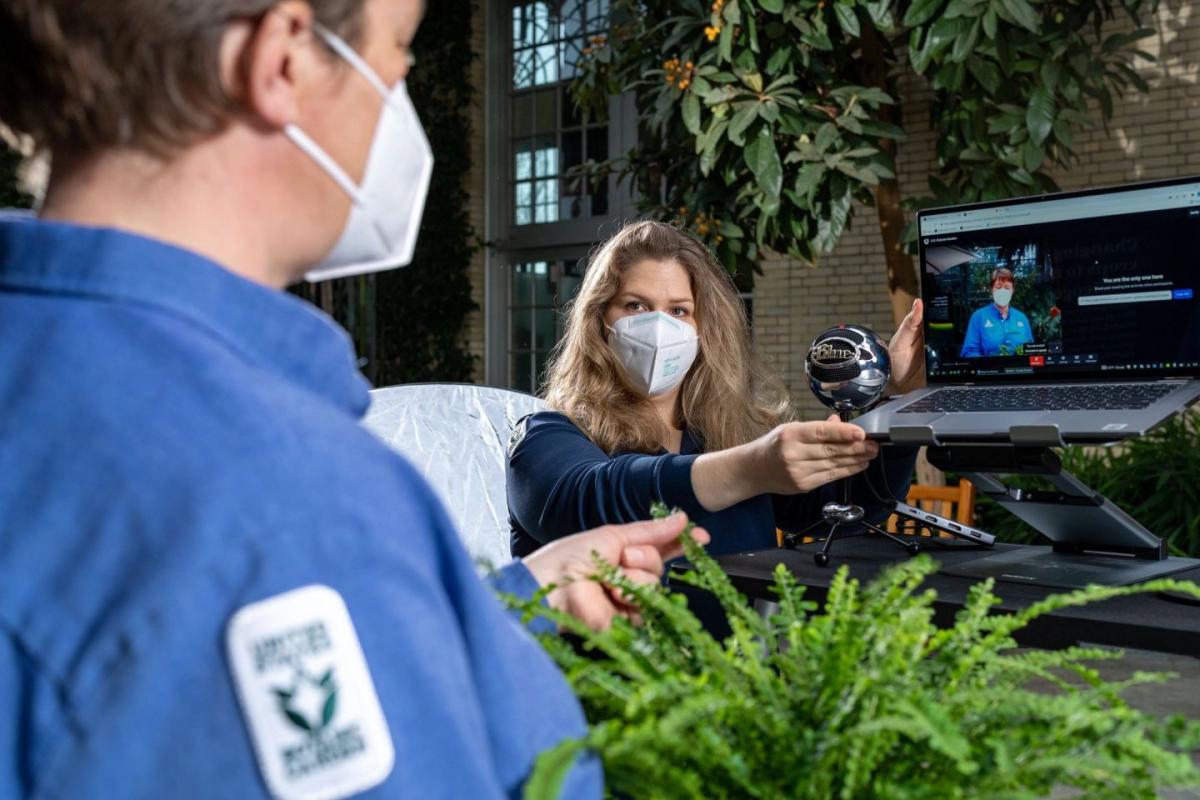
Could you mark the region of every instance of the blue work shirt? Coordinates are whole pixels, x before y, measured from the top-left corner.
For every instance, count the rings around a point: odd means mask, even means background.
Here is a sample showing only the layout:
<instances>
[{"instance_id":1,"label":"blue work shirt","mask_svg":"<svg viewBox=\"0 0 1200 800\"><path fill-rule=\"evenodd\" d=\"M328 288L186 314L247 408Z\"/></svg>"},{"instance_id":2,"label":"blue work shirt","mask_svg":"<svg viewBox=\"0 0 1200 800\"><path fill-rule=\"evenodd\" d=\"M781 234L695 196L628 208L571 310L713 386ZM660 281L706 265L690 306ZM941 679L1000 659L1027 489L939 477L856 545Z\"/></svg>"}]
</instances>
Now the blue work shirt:
<instances>
[{"instance_id":1,"label":"blue work shirt","mask_svg":"<svg viewBox=\"0 0 1200 800\"><path fill-rule=\"evenodd\" d=\"M243 606L309 585L325 585L341 595L355 627L395 749L394 767L369 796L415 798L518 797L537 753L586 731L581 709L554 664L479 578L439 503L414 469L358 425L369 399L345 333L301 300L242 279L194 253L125 233L31 220L0 223L0 674L0 797L256 798L267 795L225 656L227 623ZM600 766L588 759L573 770L565 796L599 797ZM498 575L496 587L529 597L536 583L519 562Z\"/></svg>"},{"instance_id":2,"label":"blue work shirt","mask_svg":"<svg viewBox=\"0 0 1200 800\"><path fill-rule=\"evenodd\" d=\"M719 555L777 546L776 528L797 532L819 521L823 504L839 498L837 484L829 484L811 492L794 495L758 495L717 512L707 511L697 500L691 481L691 466L704 447L685 429L679 454L618 453L610 457L562 413L542 412L528 417L509 456L507 486L514 556L522 556L555 539L604 524L625 523L648 518L651 505L657 501L682 509L712 536L707 552ZM868 511L868 517L876 521L888 515L888 498L906 498L918 449L886 445L869 468L852 479L852 497Z\"/></svg>"},{"instance_id":3,"label":"blue work shirt","mask_svg":"<svg viewBox=\"0 0 1200 800\"><path fill-rule=\"evenodd\" d=\"M1009 306L1007 317L1002 317L999 309L993 302L975 311L970 318L960 354L963 358L984 356L1015 355L1019 346L1033 342L1033 334L1028 318L1020 311Z\"/></svg>"}]
</instances>

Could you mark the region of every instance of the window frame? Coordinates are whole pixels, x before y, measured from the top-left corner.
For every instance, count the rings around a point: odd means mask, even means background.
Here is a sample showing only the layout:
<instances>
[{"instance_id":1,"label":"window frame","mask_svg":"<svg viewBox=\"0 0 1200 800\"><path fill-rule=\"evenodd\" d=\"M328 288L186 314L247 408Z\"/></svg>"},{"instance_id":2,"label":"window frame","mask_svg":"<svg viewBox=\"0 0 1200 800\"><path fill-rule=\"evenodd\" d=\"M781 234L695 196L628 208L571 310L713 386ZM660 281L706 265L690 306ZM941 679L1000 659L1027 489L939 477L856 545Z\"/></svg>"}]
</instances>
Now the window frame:
<instances>
[{"instance_id":1,"label":"window frame","mask_svg":"<svg viewBox=\"0 0 1200 800\"><path fill-rule=\"evenodd\" d=\"M593 248L637 215L635 199L629 182L619 182L615 176L609 176L608 194L609 210L605 216L520 225L514 224L513 167L510 161L512 94L512 0L484 0L485 36L484 134L485 142L484 186L485 234L485 381L490 385L508 388L510 333L508 301L511 293L511 278L513 265L537 261L570 262L586 258ZM610 99L608 122L608 151L611 158L629 151L637 142L637 113L632 93ZM561 298L560 305L570 298Z\"/></svg>"}]
</instances>

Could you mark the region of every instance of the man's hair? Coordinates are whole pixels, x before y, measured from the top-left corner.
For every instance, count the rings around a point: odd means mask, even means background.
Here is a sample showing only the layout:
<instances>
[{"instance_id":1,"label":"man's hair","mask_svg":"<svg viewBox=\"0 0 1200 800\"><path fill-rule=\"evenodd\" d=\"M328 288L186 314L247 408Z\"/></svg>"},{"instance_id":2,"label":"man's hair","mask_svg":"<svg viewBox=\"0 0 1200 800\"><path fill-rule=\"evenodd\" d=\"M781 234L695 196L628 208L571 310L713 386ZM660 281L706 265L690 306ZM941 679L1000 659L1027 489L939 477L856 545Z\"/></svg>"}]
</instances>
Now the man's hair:
<instances>
[{"instance_id":1,"label":"man's hair","mask_svg":"<svg viewBox=\"0 0 1200 800\"><path fill-rule=\"evenodd\" d=\"M0 0L0 71L4 84L0 92L0 121L16 131L31 135L38 145L56 155L81 157L109 147L130 147L163 152L221 131L238 107L221 82L219 59L221 43L227 24L235 19L260 17L277 4L276 0ZM357 37L364 0L309 0L318 21L353 42Z\"/></svg>"},{"instance_id":2,"label":"man's hair","mask_svg":"<svg viewBox=\"0 0 1200 800\"><path fill-rule=\"evenodd\" d=\"M994 287L998 279L1005 278L1010 282L1014 282L1014 275L1012 271L1003 267L1001 267L996 269L992 272L989 287Z\"/></svg>"}]
</instances>

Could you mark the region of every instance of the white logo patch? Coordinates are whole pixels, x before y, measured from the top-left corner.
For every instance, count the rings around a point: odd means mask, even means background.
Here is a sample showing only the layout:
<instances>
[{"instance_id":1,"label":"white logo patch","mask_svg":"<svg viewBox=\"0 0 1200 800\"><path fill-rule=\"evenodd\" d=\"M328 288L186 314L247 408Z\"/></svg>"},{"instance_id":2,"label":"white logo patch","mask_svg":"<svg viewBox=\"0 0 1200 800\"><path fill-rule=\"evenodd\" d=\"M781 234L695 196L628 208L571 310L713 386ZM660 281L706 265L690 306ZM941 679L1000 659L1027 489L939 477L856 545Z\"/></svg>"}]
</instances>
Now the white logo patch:
<instances>
[{"instance_id":1,"label":"white logo patch","mask_svg":"<svg viewBox=\"0 0 1200 800\"><path fill-rule=\"evenodd\" d=\"M985 328L989 328L993 327L993 323L989 320L985 320L984 326Z\"/></svg>"},{"instance_id":2,"label":"white logo patch","mask_svg":"<svg viewBox=\"0 0 1200 800\"><path fill-rule=\"evenodd\" d=\"M362 792L381 783L392 771L395 749L354 627L342 597L328 586L310 585L243 607L234 615L227 628L226 645L234 682L264 779L272 795L280 800L333 800Z\"/></svg>"}]
</instances>

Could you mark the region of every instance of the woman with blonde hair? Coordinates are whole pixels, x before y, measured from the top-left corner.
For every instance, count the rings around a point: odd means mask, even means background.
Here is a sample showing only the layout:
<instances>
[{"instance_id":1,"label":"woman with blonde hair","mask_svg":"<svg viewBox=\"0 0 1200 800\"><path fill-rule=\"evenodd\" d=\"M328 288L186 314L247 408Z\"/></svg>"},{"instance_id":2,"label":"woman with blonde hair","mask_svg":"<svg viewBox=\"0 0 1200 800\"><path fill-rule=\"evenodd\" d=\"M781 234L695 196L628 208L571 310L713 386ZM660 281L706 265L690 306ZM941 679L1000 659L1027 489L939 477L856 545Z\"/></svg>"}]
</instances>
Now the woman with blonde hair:
<instances>
[{"instance_id":1,"label":"woman with blonde hair","mask_svg":"<svg viewBox=\"0 0 1200 800\"><path fill-rule=\"evenodd\" d=\"M508 489L514 555L521 556L554 539L593 526L646 518L654 501L681 508L712 534L709 552L720 554L775 546L775 528L798 530L819 518L821 505L835 498L831 482L855 475L855 497L865 506L886 514L882 495L905 496L916 454L915 448L896 448L867 471L881 449L857 427L832 417L821 422L794 422L785 389L754 354L744 308L730 277L699 240L664 223L646 221L627 226L598 249L569 310L566 333L552 356L543 393L552 410L522 420L509 450ZM894 392L909 391L922 377L921 304L917 302L891 342Z\"/></svg>"}]
</instances>

